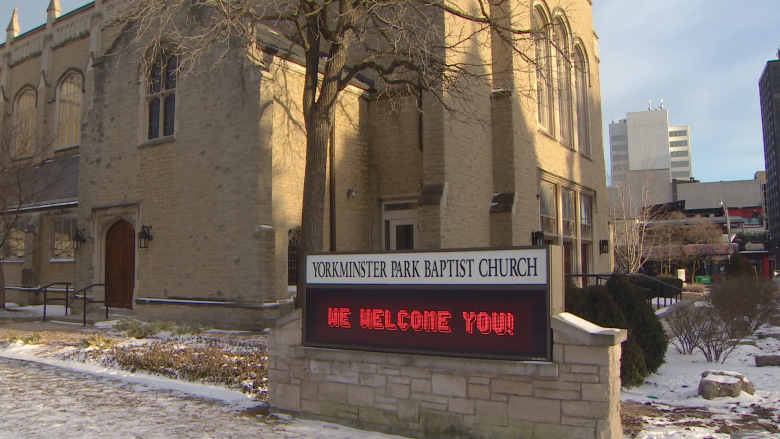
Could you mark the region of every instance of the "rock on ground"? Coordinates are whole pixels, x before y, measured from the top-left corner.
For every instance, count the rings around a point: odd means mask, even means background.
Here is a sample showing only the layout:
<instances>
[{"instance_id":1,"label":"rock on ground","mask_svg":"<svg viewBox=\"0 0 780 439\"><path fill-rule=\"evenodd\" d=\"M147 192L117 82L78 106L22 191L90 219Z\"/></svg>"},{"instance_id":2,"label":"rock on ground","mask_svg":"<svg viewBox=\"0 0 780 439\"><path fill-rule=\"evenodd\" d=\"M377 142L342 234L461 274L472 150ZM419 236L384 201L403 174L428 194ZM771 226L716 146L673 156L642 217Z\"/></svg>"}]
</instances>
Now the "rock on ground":
<instances>
[{"instance_id":1,"label":"rock on ground","mask_svg":"<svg viewBox=\"0 0 780 439\"><path fill-rule=\"evenodd\" d=\"M755 385L741 374L736 372L728 371L719 371L710 370L702 372L702 378L699 385L699 395L706 399L712 399L718 397L736 397L743 391L752 395L755 390Z\"/></svg>"}]
</instances>

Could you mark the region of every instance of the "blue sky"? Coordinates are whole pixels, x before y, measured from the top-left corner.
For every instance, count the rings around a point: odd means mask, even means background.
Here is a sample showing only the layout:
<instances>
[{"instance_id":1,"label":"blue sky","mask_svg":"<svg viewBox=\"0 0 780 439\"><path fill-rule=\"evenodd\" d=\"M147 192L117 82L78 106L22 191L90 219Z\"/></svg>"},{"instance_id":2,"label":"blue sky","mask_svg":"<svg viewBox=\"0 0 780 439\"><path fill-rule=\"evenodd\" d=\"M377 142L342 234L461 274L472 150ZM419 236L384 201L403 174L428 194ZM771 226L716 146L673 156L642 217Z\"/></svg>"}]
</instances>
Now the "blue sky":
<instances>
[{"instance_id":1,"label":"blue sky","mask_svg":"<svg viewBox=\"0 0 780 439\"><path fill-rule=\"evenodd\" d=\"M600 38L599 46L602 100L602 115L606 142L607 126L613 116L615 120L625 117L625 112L646 110L650 99L656 107L663 98L672 125L691 125L694 177L703 181L752 179L755 172L764 169L762 132L758 96L758 79L767 60L775 59L780 40L780 0L752 0L736 3L730 0L593 0L594 27ZM20 8L20 29L24 32L45 23L45 12L50 0L0 0L0 24L5 30L14 7ZM61 0L62 11L66 13L87 3L83 0Z\"/></svg>"},{"instance_id":2,"label":"blue sky","mask_svg":"<svg viewBox=\"0 0 780 439\"><path fill-rule=\"evenodd\" d=\"M752 179L755 172L764 169L762 128L759 104L758 79L767 61L777 58L777 50L780 45L780 0L753 0L741 2L722 0L593 0L594 29L599 36L599 47L605 148L608 152L607 129L612 116L617 120L625 117L625 112L646 110L651 99L655 108L663 98L671 125L690 125L694 177L703 181Z\"/></svg>"}]
</instances>

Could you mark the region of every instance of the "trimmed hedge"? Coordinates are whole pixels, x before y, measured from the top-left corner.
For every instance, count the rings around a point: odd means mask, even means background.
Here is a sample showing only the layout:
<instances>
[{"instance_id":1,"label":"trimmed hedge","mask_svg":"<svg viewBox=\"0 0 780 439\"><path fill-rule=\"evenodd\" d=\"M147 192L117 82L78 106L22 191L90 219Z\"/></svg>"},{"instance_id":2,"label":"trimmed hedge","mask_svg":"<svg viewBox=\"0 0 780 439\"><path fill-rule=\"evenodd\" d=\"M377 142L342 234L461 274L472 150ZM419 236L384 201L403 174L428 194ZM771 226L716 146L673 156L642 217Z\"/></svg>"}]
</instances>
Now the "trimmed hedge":
<instances>
[{"instance_id":1,"label":"trimmed hedge","mask_svg":"<svg viewBox=\"0 0 780 439\"><path fill-rule=\"evenodd\" d=\"M678 289L668 287L654 282L652 288L655 295L654 297L669 298L674 298L683 287L684 283L682 280L676 277L665 275L660 275L655 278L660 281L678 288Z\"/></svg>"},{"instance_id":2,"label":"trimmed hedge","mask_svg":"<svg viewBox=\"0 0 780 439\"><path fill-rule=\"evenodd\" d=\"M605 327L628 328L629 337L622 347L621 375L622 385L627 388L643 384L646 377L657 370L663 364L668 341L660 321L656 316L652 308L646 301L643 293L629 282L625 276L613 275L606 286L598 286L581 289L569 286L566 291L566 310L598 325Z\"/></svg>"}]
</instances>

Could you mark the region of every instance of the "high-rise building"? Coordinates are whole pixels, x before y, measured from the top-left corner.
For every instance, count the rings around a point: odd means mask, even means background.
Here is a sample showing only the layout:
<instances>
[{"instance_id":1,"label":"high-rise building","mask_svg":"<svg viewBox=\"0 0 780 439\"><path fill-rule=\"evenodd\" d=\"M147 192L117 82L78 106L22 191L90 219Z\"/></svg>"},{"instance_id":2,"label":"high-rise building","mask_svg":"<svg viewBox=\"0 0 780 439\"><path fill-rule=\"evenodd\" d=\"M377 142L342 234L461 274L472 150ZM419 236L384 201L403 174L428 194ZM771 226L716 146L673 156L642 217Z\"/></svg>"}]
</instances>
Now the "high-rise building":
<instances>
[{"instance_id":1,"label":"high-rise building","mask_svg":"<svg viewBox=\"0 0 780 439\"><path fill-rule=\"evenodd\" d=\"M648 111L636 112L628 112L626 118L609 124L611 169L611 186L625 186L626 176L629 171L669 169L669 181L675 180L690 179L692 175L690 131L689 126L669 126L668 112L662 105L657 109L648 108Z\"/></svg>"},{"instance_id":2,"label":"high-rise building","mask_svg":"<svg viewBox=\"0 0 780 439\"><path fill-rule=\"evenodd\" d=\"M766 192L768 215L769 233L774 237L780 236L780 195L778 183L780 168L780 155L777 130L780 129L780 60L774 60L766 63L765 69L761 75L759 83L760 100L762 119L766 176L767 183ZM777 57L780 58L780 51Z\"/></svg>"}]
</instances>

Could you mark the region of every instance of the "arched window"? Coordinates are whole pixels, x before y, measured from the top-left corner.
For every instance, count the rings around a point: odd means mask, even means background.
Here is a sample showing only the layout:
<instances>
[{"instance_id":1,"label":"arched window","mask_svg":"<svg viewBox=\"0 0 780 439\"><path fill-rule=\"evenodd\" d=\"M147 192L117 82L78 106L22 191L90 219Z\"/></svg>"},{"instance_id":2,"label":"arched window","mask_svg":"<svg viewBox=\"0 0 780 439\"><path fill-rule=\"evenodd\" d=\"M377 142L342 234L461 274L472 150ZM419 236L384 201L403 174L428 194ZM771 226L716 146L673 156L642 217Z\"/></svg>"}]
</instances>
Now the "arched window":
<instances>
[{"instance_id":1,"label":"arched window","mask_svg":"<svg viewBox=\"0 0 780 439\"><path fill-rule=\"evenodd\" d=\"M33 152L35 135L35 124L36 94L33 89L28 88L19 94L15 103L14 120L14 138L15 138L13 154L14 158L22 158L32 156Z\"/></svg>"},{"instance_id":2,"label":"arched window","mask_svg":"<svg viewBox=\"0 0 780 439\"><path fill-rule=\"evenodd\" d=\"M569 51L568 36L565 25L561 18L557 18L553 27L553 38L556 55L555 57L556 67L558 107L559 137L560 141L573 147L571 132L572 132L572 111L570 79L571 72L569 58Z\"/></svg>"},{"instance_id":3,"label":"arched window","mask_svg":"<svg viewBox=\"0 0 780 439\"><path fill-rule=\"evenodd\" d=\"M548 21L546 20L544 11L539 8L534 9L532 26L535 33L535 52L536 74L537 107L538 123L540 127L553 134L552 113L552 87L549 54L550 56L550 43L548 31Z\"/></svg>"},{"instance_id":4,"label":"arched window","mask_svg":"<svg viewBox=\"0 0 780 439\"><path fill-rule=\"evenodd\" d=\"M79 145L80 141L81 127L82 104L83 94L81 85L82 83L82 77L76 73L71 73L61 82L59 93L59 106L58 119L59 129L58 144L59 148L65 148Z\"/></svg>"},{"instance_id":5,"label":"arched window","mask_svg":"<svg viewBox=\"0 0 780 439\"><path fill-rule=\"evenodd\" d=\"M589 137L588 97L588 85L587 66L585 62L585 58L580 48L578 46L574 52L575 82L576 104L575 110L576 112L577 134L578 148L581 154L586 156L590 156L591 152Z\"/></svg>"},{"instance_id":6,"label":"arched window","mask_svg":"<svg viewBox=\"0 0 780 439\"><path fill-rule=\"evenodd\" d=\"M176 57L168 57L162 56L151 65L147 94L148 130L148 139L155 139L164 136L172 136L174 132L175 110L175 90L177 83L177 73L178 65Z\"/></svg>"}]
</instances>

